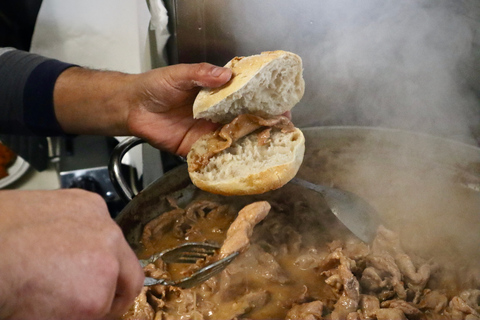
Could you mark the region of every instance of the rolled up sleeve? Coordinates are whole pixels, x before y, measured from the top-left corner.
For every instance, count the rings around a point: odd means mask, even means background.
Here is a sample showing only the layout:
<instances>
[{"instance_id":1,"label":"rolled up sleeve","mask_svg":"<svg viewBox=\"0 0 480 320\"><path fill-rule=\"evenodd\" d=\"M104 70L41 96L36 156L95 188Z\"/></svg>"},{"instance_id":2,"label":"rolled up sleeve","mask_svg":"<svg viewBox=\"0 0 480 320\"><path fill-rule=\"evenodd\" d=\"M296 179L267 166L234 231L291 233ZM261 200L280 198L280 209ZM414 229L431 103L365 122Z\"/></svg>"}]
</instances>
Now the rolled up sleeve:
<instances>
[{"instance_id":1,"label":"rolled up sleeve","mask_svg":"<svg viewBox=\"0 0 480 320\"><path fill-rule=\"evenodd\" d=\"M53 93L56 80L63 71L74 65L34 54L9 48L0 48L0 133L9 134L32 135L51 136L64 134L55 116L53 100Z\"/></svg>"}]
</instances>

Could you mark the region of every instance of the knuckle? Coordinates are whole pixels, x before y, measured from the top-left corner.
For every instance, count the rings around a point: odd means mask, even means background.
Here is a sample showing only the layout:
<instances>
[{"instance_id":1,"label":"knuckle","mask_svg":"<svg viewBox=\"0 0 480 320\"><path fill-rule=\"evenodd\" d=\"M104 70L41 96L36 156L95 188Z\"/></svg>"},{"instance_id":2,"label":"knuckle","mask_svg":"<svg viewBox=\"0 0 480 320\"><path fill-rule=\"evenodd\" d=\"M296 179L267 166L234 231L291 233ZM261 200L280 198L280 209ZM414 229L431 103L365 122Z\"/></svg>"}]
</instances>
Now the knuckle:
<instances>
[{"instance_id":1,"label":"knuckle","mask_svg":"<svg viewBox=\"0 0 480 320\"><path fill-rule=\"evenodd\" d=\"M90 318L101 318L110 312L115 290L119 267L118 262L113 256L107 255L95 254L91 256L92 262L96 265L95 270L92 270L90 275L91 279L96 285L92 288L90 288L90 294L82 295L80 304L79 305L81 312Z\"/></svg>"}]
</instances>

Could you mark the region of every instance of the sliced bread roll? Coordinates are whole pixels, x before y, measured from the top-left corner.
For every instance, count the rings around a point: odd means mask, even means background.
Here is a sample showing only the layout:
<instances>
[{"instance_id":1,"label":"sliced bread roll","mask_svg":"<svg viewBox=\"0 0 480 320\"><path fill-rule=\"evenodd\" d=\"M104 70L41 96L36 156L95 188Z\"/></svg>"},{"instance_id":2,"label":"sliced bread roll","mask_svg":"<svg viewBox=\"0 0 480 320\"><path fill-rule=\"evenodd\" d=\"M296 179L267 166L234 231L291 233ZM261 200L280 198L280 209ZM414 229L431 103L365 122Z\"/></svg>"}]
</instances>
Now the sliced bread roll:
<instances>
[{"instance_id":1,"label":"sliced bread roll","mask_svg":"<svg viewBox=\"0 0 480 320\"><path fill-rule=\"evenodd\" d=\"M224 66L232 69L232 79L225 85L219 88L205 88L200 91L193 105L193 113L195 118L203 118L219 123L228 123L240 114L248 113L264 117L283 114L297 104L303 96L305 88L303 73L302 60L298 55L285 51L280 50L266 52L256 55L245 57L235 57Z\"/></svg>"},{"instance_id":2,"label":"sliced bread roll","mask_svg":"<svg viewBox=\"0 0 480 320\"><path fill-rule=\"evenodd\" d=\"M285 184L295 176L302 162L305 149L305 142L303 133L296 127L294 131L285 133L280 130L272 130L269 143L259 145L257 134L250 134L235 142L228 148L209 159L208 164L194 171L189 171L192 182L201 189L212 193L226 195L245 195L258 194L279 188ZM194 159L205 153L214 134L201 137L193 146L187 157L187 162L191 165Z\"/></svg>"},{"instance_id":3,"label":"sliced bread roll","mask_svg":"<svg viewBox=\"0 0 480 320\"><path fill-rule=\"evenodd\" d=\"M224 86L214 89L202 89L194 102L193 111L195 118L205 118L225 125L220 129L200 138L193 146L187 157L188 169L191 180L199 188L209 192L225 195L245 195L258 194L279 188L285 184L295 176L303 160L305 145L303 133L291 123L290 119L282 115L299 102L304 93L302 61L298 55L284 51L272 51L248 57L233 58L226 66L232 68L233 74L232 79Z\"/></svg>"}]
</instances>

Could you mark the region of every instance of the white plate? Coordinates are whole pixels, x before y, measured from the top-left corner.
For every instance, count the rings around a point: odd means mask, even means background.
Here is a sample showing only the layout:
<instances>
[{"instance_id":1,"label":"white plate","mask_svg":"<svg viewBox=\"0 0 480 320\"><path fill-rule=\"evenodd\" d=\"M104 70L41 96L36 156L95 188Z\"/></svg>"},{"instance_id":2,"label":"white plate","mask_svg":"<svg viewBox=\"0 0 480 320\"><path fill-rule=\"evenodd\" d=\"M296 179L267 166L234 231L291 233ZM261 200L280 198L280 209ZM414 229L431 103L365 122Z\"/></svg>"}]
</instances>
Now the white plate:
<instances>
[{"instance_id":1,"label":"white plate","mask_svg":"<svg viewBox=\"0 0 480 320\"><path fill-rule=\"evenodd\" d=\"M11 166L7 168L9 175L1 179L0 180L0 189L5 187L9 185L17 180L27 171L30 166L24 159L18 156L17 157L15 161Z\"/></svg>"}]
</instances>

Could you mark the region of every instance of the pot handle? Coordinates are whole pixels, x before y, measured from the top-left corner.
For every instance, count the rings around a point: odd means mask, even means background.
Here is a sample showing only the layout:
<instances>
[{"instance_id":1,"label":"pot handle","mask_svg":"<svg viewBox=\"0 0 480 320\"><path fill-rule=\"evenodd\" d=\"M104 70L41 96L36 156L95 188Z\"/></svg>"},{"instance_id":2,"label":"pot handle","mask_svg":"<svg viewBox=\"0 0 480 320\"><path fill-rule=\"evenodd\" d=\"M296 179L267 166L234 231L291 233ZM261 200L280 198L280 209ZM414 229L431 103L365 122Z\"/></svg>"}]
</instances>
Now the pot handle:
<instances>
[{"instance_id":1,"label":"pot handle","mask_svg":"<svg viewBox=\"0 0 480 320\"><path fill-rule=\"evenodd\" d=\"M110 179L116 191L120 197L127 201L131 201L136 194L131 189L121 171L121 162L125 154L134 147L140 144L145 142L143 139L135 137L129 137L119 143L114 149L110 158L108 172L109 170Z\"/></svg>"}]
</instances>

